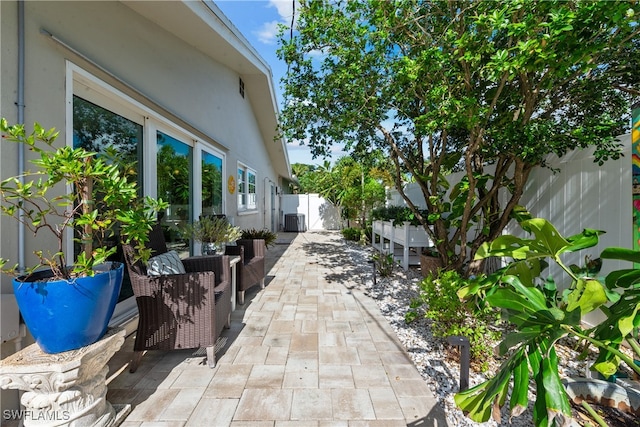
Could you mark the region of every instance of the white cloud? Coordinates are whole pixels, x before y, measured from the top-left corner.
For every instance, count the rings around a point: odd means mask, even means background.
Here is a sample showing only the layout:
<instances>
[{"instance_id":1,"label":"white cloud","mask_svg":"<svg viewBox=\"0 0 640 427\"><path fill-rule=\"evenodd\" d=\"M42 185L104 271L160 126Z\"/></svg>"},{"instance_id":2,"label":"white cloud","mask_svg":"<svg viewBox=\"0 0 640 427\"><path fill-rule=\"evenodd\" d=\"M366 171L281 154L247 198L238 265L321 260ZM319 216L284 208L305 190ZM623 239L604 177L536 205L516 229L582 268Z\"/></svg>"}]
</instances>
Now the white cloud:
<instances>
[{"instance_id":1,"label":"white cloud","mask_svg":"<svg viewBox=\"0 0 640 427\"><path fill-rule=\"evenodd\" d=\"M293 2L290 0L269 0L270 7L274 7L277 11L282 20L290 22L293 14ZM297 2L296 9L299 5L299 1L295 1Z\"/></svg>"},{"instance_id":2,"label":"white cloud","mask_svg":"<svg viewBox=\"0 0 640 427\"><path fill-rule=\"evenodd\" d=\"M287 147L290 163L300 163L314 165L322 165L326 159L328 160L333 164L342 157L349 155L349 153L344 150L344 144L334 144L329 150L326 157L321 156L314 159L311 153L311 149L308 145L304 145L301 141L288 141ZM308 142L306 139L304 143Z\"/></svg>"},{"instance_id":3,"label":"white cloud","mask_svg":"<svg viewBox=\"0 0 640 427\"><path fill-rule=\"evenodd\" d=\"M333 155L344 155L349 154L345 151L344 150L344 144L335 144L331 147L330 151L332 154Z\"/></svg>"},{"instance_id":4,"label":"white cloud","mask_svg":"<svg viewBox=\"0 0 640 427\"><path fill-rule=\"evenodd\" d=\"M296 140L292 141L288 141L288 145L287 146L289 150L309 150L309 149L308 145L304 144L300 141Z\"/></svg>"},{"instance_id":5,"label":"white cloud","mask_svg":"<svg viewBox=\"0 0 640 427\"><path fill-rule=\"evenodd\" d=\"M254 32L260 42L265 44L272 45L276 43L276 39L278 32L278 24L284 24L290 27L293 14L294 14L293 4L293 0L269 0L269 7L275 8L280 19L269 22L265 22L262 26L262 28ZM296 0L296 8L299 7L299 2Z\"/></svg>"},{"instance_id":6,"label":"white cloud","mask_svg":"<svg viewBox=\"0 0 640 427\"><path fill-rule=\"evenodd\" d=\"M260 42L265 44L272 45L276 43L276 37L278 33L278 29L277 27L280 22L278 21L273 21L264 23L261 29L255 32L255 34Z\"/></svg>"}]
</instances>

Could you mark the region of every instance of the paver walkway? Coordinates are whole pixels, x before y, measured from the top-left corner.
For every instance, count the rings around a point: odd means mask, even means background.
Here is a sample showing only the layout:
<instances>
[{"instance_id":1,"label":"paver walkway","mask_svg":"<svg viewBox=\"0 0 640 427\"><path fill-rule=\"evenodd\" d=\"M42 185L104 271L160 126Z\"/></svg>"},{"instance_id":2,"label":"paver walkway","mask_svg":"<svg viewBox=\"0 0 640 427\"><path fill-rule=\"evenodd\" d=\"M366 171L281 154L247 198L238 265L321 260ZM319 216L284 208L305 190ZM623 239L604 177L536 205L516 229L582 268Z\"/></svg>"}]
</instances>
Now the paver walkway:
<instances>
[{"instance_id":1,"label":"paver walkway","mask_svg":"<svg viewBox=\"0 0 640 427\"><path fill-rule=\"evenodd\" d=\"M213 369L203 366L204 356L194 355L193 351L146 352L136 373L130 374L126 368L132 349L131 337L112 361L108 397L111 403L130 403L134 408L121 426L361 426L446 426L444 413L402 347L373 300L353 288L354 281L363 279L356 274L350 258L343 250L340 233L331 232L308 232L297 234L280 233L279 244L269 250L267 285L264 290L248 291L245 306L239 306L232 316L232 329L225 331L226 345L217 353L218 365Z\"/></svg>"}]
</instances>

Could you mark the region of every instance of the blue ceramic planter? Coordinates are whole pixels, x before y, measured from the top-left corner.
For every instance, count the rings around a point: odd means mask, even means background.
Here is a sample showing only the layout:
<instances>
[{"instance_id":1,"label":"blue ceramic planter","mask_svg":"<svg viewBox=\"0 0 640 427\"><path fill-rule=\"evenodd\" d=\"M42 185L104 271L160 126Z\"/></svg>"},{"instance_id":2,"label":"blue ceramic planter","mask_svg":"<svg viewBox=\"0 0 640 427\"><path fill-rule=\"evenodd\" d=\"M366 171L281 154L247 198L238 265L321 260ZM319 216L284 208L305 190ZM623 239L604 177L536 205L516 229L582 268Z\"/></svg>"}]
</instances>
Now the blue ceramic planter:
<instances>
[{"instance_id":1,"label":"blue ceramic planter","mask_svg":"<svg viewBox=\"0 0 640 427\"><path fill-rule=\"evenodd\" d=\"M29 277L29 282L22 281L20 277L13 280L14 293L25 324L42 350L47 353L58 353L79 348L94 343L103 336L116 305L122 282L124 266L122 263L106 263L96 268L97 273L92 277L79 278L72 281L57 280L47 281L52 275L50 271L37 272Z\"/></svg>"}]
</instances>

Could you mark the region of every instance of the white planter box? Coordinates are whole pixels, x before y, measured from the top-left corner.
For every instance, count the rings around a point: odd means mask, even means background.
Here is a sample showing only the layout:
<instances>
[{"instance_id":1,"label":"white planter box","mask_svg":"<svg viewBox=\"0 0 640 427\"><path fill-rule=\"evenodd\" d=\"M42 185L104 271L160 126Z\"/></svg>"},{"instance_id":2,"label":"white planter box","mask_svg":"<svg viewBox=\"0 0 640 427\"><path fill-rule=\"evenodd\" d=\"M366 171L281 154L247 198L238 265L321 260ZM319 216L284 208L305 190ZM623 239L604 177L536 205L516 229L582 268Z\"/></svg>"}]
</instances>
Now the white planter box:
<instances>
[{"instance_id":1,"label":"white planter box","mask_svg":"<svg viewBox=\"0 0 640 427\"><path fill-rule=\"evenodd\" d=\"M433 245L428 235L422 226L412 226L409 222L405 222L402 226L393 226L392 221L374 221L372 225L372 245L381 252L390 252L395 253L396 245L402 247L402 265L406 271L409 267L410 263L417 265L419 264L419 256L422 248L428 247ZM414 256L410 256L410 248L420 248ZM381 237L377 247L376 245L376 236ZM388 242L388 251L385 247L386 242Z\"/></svg>"}]
</instances>

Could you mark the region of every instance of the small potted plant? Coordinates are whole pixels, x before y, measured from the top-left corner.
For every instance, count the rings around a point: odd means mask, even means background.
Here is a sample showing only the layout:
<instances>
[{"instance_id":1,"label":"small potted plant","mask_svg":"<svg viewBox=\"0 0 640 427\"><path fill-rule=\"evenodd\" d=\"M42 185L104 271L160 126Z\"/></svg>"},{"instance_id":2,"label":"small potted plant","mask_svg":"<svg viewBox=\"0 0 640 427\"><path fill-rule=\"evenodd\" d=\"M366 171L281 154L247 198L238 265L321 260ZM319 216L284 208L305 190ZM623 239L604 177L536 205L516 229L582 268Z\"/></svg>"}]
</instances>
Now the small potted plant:
<instances>
[{"instance_id":1,"label":"small potted plant","mask_svg":"<svg viewBox=\"0 0 640 427\"><path fill-rule=\"evenodd\" d=\"M420 255L420 260L421 272L424 278L440 269L443 267L439 254L436 248L428 247L423 249Z\"/></svg>"},{"instance_id":2,"label":"small potted plant","mask_svg":"<svg viewBox=\"0 0 640 427\"><path fill-rule=\"evenodd\" d=\"M224 254L226 242L235 242L241 235L241 229L232 225L224 218L209 216L202 216L200 219L184 226L184 233L196 241L201 243L202 247L202 255Z\"/></svg>"},{"instance_id":3,"label":"small potted plant","mask_svg":"<svg viewBox=\"0 0 640 427\"><path fill-rule=\"evenodd\" d=\"M267 229L258 229L253 228L242 230L241 239L260 239L265 241L265 247L268 248L273 245L275 245L277 238L277 234Z\"/></svg>"},{"instance_id":4,"label":"small potted plant","mask_svg":"<svg viewBox=\"0 0 640 427\"><path fill-rule=\"evenodd\" d=\"M65 145L55 147L54 142L59 134L54 129L46 130L36 122L32 133L27 133L23 124L10 125L4 117L0 122L3 140L21 144L38 156L31 162L36 168L0 181L1 213L15 219L40 240L46 234L52 235L56 247L53 251L44 249L34 251L36 264L22 270L18 265L8 266L8 260L0 258L0 269L5 273L13 276L14 293L24 321L40 348L47 353L57 353L82 347L94 343L103 336L117 301L123 275L123 264L108 261L117 252L117 240L135 244L138 257L144 261L150 257L150 251L144 247L149 230L156 220L157 212L167 205L150 198L139 199L136 183L129 180L118 162L109 162L95 153ZM63 248L70 232L79 251L72 261Z\"/></svg>"}]
</instances>

